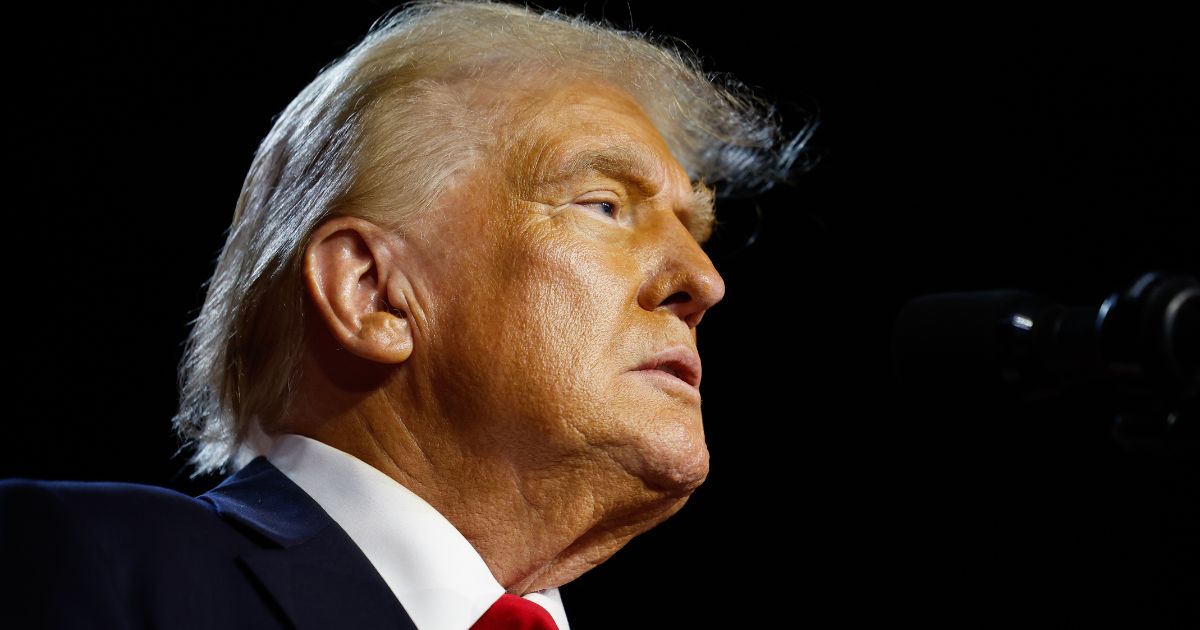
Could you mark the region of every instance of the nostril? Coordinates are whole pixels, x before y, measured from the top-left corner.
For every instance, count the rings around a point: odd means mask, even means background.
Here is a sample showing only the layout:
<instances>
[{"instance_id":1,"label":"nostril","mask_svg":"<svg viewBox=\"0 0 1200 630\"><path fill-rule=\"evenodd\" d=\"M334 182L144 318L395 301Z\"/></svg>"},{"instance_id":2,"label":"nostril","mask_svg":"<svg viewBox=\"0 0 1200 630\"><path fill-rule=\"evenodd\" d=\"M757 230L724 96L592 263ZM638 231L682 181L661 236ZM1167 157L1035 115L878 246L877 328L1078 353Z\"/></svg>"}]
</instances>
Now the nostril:
<instances>
[{"instance_id":1,"label":"nostril","mask_svg":"<svg viewBox=\"0 0 1200 630\"><path fill-rule=\"evenodd\" d=\"M662 301L660 305L668 305L682 302L686 302L691 299L688 293L682 291L672 294Z\"/></svg>"}]
</instances>

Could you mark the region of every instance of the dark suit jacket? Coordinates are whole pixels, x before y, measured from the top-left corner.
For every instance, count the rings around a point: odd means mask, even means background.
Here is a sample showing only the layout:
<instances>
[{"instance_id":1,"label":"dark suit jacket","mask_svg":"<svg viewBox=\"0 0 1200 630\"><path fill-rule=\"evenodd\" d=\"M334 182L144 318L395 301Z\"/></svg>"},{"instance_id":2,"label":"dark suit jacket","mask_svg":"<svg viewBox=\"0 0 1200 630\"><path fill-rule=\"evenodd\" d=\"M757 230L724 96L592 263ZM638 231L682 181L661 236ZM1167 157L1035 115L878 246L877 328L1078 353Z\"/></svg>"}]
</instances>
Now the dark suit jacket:
<instances>
[{"instance_id":1,"label":"dark suit jacket","mask_svg":"<svg viewBox=\"0 0 1200 630\"><path fill-rule=\"evenodd\" d=\"M311 498L264 458L257 459L213 490L197 498L160 488L130 484L10 481L0 482L0 601L0 628L180 628L415 629L410 619L381 577L350 538Z\"/></svg>"}]
</instances>

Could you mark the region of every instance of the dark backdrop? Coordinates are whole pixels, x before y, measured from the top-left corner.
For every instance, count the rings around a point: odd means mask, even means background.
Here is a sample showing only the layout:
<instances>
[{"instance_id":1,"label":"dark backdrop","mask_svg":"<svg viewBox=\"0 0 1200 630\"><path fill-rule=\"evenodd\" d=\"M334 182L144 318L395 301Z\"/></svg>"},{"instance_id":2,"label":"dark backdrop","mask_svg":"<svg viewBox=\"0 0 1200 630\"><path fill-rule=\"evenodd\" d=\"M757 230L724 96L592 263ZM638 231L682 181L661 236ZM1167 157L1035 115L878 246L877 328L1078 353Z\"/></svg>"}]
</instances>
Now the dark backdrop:
<instances>
[{"instance_id":1,"label":"dark backdrop","mask_svg":"<svg viewBox=\"0 0 1200 630\"><path fill-rule=\"evenodd\" d=\"M588 15L683 39L717 69L745 80L800 125L803 112L820 111L819 167L758 200L764 216L756 246L717 261L728 285L727 299L706 317L700 337L705 363L705 415L712 459L711 478L681 513L563 591L575 629L702 624L750 603L748 627L791 615L833 627L904 620L940 626L995 618L1030 625L1101 622L1171 625L1195 612L1197 517L1194 476L1124 450L1109 437L1106 414L1085 402L1058 402L998 413L990 400L970 400L948 412L933 401L907 400L891 380L887 351L892 321L905 300L926 292L1021 287L1069 304L1093 305L1147 269L1197 270L1196 73L1178 15L1079 15L1058 25L1011 8L1005 16L797 8L791 16L773 3L736 3L708 12L691 3L588 3ZM351 46L390 4L340 1L323 7L55 8L9 21L6 91L10 114L7 232L7 419L0 452L0 476L142 481L199 493L217 480L188 478L168 424L176 403L174 371L253 152L275 116L321 67ZM735 215L753 211L742 202L725 208L733 229L748 229ZM640 607L650 619L631 624L626 616Z\"/></svg>"}]
</instances>

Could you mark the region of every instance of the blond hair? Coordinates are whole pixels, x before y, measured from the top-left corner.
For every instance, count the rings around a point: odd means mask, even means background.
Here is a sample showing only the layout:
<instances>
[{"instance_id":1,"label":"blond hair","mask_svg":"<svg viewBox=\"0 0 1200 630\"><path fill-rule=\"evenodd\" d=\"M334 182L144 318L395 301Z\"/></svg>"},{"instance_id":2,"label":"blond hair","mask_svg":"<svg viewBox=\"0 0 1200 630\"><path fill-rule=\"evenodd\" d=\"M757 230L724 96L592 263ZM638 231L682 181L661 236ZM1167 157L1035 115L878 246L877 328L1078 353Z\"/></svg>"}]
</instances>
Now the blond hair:
<instances>
[{"instance_id":1,"label":"blond hair","mask_svg":"<svg viewBox=\"0 0 1200 630\"><path fill-rule=\"evenodd\" d=\"M459 172L478 158L488 126L464 96L474 82L523 77L589 78L611 82L628 92L643 108L689 176L724 188L764 189L786 175L802 152L809 130L790 138L783 136L772 111L735 82L706 75L693 55L643 36L559 14L488 2L424 1L380 17L361 42L330 64L284 109L257 150L239 197L230 232L187 342L180 368L180 408L174 419L176 430L195 450L192 461L197 474L221 470L240 460L249 439L280 420L292 399L304 347L303 296L300 261L311 232L330 215L350 212L397 227L411 214L430 208Z\"/></svg>"}]
</instances>

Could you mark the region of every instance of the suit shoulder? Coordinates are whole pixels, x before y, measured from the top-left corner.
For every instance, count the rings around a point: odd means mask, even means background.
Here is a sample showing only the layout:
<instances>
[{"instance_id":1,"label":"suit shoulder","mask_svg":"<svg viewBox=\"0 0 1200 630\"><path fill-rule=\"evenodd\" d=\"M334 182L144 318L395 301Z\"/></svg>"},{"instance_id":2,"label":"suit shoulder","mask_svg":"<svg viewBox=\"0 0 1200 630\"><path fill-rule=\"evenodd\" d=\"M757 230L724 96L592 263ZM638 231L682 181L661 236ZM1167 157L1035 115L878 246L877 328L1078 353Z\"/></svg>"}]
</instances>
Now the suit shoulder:
<instances>
[{"instance_id":1,"label":"suit shoulder","mask_svg":"<svg viewBox=\"0 0 1200 630\"><path fill-rule=\"evenodd\" d=\"M73 481L51 481L16 478L0 480L0 499L27 500L45 499L56 496L68 499L77 497L81 500L117 501L186 502L201 504L195 498L167 488L143 484L119 482Z\"/></svg>"},{"instance_id":2,"label":"suit shoulder","mask_svg":"<svg viewBox=\"0 0 1200 630\"><path fill-rule=\"evenodd\" d=\"M208 503L166 488L131 483L50 481L17 479L0 481L0 521L8 522L17 519L44 519L56 516L67 516L101 524L106 521L126 521L132 524L142 523L151 524L176 518L194 519L212 515L213 511Z\"/></svg>"},{"instance_id":3,"label":"suit shoulder","mask_svg":"<svg viewBox=\"0 0 1200 630\"><path fill-rule=\"evenodd\" d=\"M218 549L230 552L254 546L244 535L219 516L211 503L170 489L133 483L8 480L0 483L0 546L27 545L51 546L62 540L75 539L108 551L122 562L136 562L138 558L152 562L165 551L175 555L197 555L202 562L207 554Z\"/></svg>"},{"instance_id":4,"label":"suit shoulder","mask_svg":"<svg viewBox=\"0 0 1200 630\"><path fill-rule=\"evenodd\" d=\"M0 611L0 627L126 627L128 619L164 619L154 627L193 627L179 620L181 615L214 620L210 627L239 627L236 616L226 618L223 611L262 611L251 584L242 575L235 558L260 546L217 514L211 503L164 488L126 483L9 480L0 482L0 578L14 583L12 612L25 623L5 625ZM206 607L202 602L224 603Z\"/></svg>"},{"instance_id":5,"label":"suit shoulder","mask_svg":"<svg viewBox=\"0 0 1200 630\"><path fill-rule=\"evenodd\" d=\"M122 627L137 599L130 594L145 591L140 583L166 575L158 558L173 557L186 548L180 533L186 523L201 523L217 517L200 502L168 489L125 483L38 481L20 479L0 481L0 576L11 582L12 601L4 611L18 621L7 627Z\"/></svg>"}]
</instances>

